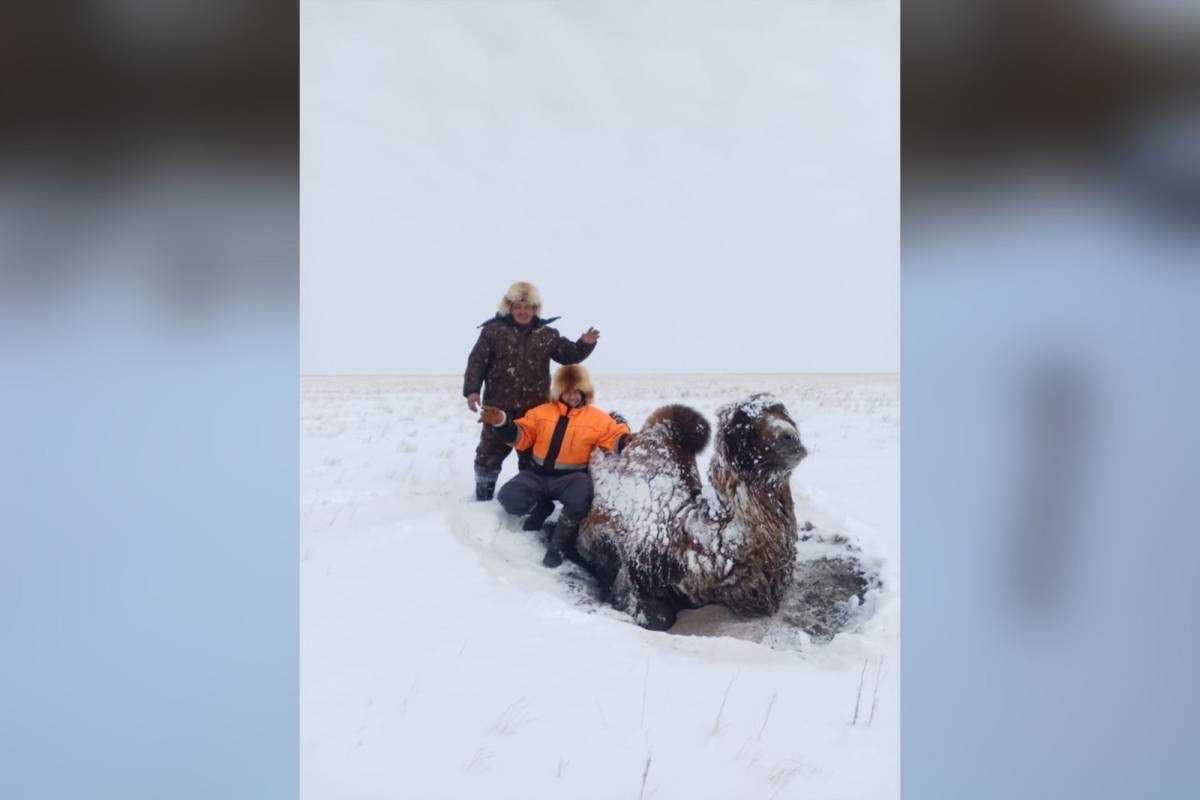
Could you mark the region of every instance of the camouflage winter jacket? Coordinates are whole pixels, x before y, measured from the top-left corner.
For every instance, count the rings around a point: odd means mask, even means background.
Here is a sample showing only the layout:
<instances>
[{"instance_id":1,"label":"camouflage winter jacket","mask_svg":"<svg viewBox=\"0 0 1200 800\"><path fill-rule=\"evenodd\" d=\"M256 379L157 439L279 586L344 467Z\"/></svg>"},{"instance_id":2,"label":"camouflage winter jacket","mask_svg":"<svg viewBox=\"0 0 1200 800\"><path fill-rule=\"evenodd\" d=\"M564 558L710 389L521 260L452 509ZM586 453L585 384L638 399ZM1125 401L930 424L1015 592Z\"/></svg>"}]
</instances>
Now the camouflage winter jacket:
<instances>
[{"instance_id":1,"label":"camouflage winter jacket","mask_svg":"<svg viewBox=\"0 0 1200 800\"><path fill-rule=\"evenodd\" d=\"M517 325L510 315L498 315L482 324L479 338L470 353L464 377L463 397L478 393L483 385L482 403L511 411L522 411L546 402L551 382L549 364L551 358L562 365L582 362L594 349L594 345L567 339L547 324L558 318L547 320L535 318L531 324L523 328Z\"/></svg>"}]
</instances>

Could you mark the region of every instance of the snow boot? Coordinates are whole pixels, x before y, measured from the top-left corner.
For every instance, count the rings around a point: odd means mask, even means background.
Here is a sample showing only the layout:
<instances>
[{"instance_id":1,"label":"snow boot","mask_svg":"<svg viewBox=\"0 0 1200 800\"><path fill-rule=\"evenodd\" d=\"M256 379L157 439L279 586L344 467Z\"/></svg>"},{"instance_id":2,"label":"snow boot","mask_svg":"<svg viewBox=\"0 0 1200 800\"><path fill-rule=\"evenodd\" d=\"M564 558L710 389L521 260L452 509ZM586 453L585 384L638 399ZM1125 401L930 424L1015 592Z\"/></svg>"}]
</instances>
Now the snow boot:
<instances>
[{"instance_id":1,"label":"snow boot","mask_svg":"<svg viewBox=\"0 0 1200 800\"><path fill-rule=\"evenodd\" d=\"M547 499L538 502L525 520L522 527L523 531L538 531L542 530L544 523L553 511L554 507L554 501Z\"/></svg>"},{"instance_id":2,"label":"snow boot","mask_svg":"<svg viewBox=\"0 0 1200 800\"><path fill-rule=\"evenodd\" d=\"M573 549L580 522L579 518L564 510L560 515L554 529L545 555L542 562L545 567L554 568L560 565L564 559L564 553Z\"/></svg>"},{"instance_id":3,"label":"snow boot","mask_svg":"<svg viewBox=\"0 0 1200 800\"><path fill-rule=\"evenodd\" d=\"M495 486L499 476L499 472L486 472L476 469L475 474L476 500L481 501L488 501L493 499L495 491Z\"/></svg>"}]
</instances>

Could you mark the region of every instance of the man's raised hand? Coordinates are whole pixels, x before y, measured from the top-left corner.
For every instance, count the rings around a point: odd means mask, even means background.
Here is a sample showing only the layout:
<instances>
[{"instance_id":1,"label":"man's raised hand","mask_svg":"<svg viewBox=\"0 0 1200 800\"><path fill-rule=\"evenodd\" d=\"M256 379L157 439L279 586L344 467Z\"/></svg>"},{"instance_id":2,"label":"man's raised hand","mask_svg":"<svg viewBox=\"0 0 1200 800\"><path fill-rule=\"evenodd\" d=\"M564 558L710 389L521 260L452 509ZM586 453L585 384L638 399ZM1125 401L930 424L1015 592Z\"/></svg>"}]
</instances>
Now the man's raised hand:
<instances>
[{"instance_id":1,"label":"man's raised hand","mask_svg":"<svg viewBox=\"0 0 1200 800\"><path fill-rule=\"evenodd\" d=\"M593 327L589 327L587 331L579 338L585 344L593 345L597 342L600 332Z\"/></svg>"}]
</instances>

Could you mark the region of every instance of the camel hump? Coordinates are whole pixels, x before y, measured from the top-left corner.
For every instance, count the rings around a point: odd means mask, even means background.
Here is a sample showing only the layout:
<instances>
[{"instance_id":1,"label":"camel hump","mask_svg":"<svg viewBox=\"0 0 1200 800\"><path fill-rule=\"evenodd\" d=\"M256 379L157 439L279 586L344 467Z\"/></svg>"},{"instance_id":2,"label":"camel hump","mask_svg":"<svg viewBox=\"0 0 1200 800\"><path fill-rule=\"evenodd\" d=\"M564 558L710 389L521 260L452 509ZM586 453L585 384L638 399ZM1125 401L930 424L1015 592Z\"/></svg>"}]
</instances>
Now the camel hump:
<instances>
[{"instance_id":1,"label":"camel hump","mask_svg":"<svg viewBox=\"0 0 1200 800\"><path fill-rule=\"evenodd\" d=\"M674 404L658 408L646 420L643 429L648 429L661 423L666 423L673 440L687 454L694 456L701 452L708 444L711 433L710 425L703 415L689 406Z\"/></svg>"}]
</instances>

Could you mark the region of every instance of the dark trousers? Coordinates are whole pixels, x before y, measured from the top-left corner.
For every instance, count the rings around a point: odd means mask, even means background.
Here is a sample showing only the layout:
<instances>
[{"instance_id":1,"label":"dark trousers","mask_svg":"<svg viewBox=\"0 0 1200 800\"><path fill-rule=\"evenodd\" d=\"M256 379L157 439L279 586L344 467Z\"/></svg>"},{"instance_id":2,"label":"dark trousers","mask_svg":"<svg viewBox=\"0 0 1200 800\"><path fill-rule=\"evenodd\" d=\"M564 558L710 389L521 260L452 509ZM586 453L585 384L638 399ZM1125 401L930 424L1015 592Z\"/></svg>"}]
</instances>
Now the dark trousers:
<instances>
[{"instance_id":1,"label":"dark trousers","mask_svg":"<svg viewBox=\"0 0 1200 800\"><path fill-rule=\"evenodd\" d=\"M525 515L532 511L535 505L542 500L556 500L562 504L564 513L569 513L579 518L585 516L591 505L593 494L592 480L585 469L560 476L545 476L527 468L503 485L496 497L508 514Z\"/></svg>"},{"instance_id":2,"label":"dark trousers","mask_svg":"<svg viewBox=\"0 0 1200 800\"><path fill-rule=\"evenodd\" d=\"M503 462L512 450L512 446L501 439L498 434L497 429L490 425L481 425L480 441L476 449L474 465L477 474L494 475L499 474ZM530 461L528 451L518 451L518 468L523 470L528 467ZM511 420L524 415L524 410L507 411Z\"/></svg>"}]
</instances>

